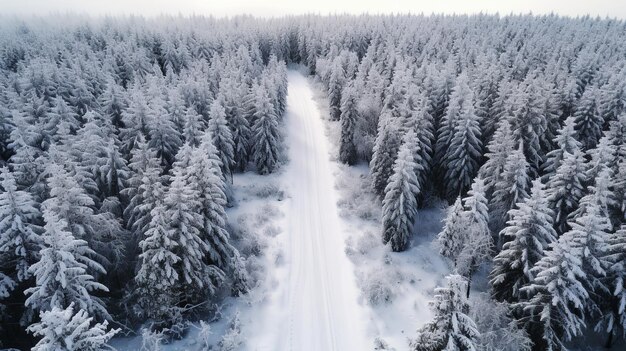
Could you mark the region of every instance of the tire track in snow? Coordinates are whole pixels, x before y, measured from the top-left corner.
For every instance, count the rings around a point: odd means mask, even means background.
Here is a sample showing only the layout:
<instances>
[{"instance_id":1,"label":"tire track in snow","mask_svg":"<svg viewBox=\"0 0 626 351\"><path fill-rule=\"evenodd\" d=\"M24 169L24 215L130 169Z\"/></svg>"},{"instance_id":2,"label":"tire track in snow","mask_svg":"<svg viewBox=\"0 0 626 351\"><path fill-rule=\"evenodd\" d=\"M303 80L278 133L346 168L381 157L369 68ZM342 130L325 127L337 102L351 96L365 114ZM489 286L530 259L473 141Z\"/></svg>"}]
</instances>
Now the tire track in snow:
<instances>
[{"instance_id":1,"label":"tire track in snow","mask_svg":"<svg viewBox=\"0 0 626 351\"><path fill-rule=\"evenodd\" d=\"M366 336L366 329L369 322L366 310L358 302L359 293L356 286L353 267L345 252L344 224L340 221L336 204L337 198L329 152L329 142L324 133L324 126L306 78L298 72L290 71L288 76L289 84L285 119L290 160L281 179L289 189L290 196L285 205L286 225L284 232L279 237L283 244L285 261L284 266L278 268L277 276L282 278L272 294L264 316L259 316L261 322L250 338L257 344L247 346L252 350L299 351L366 350L372 348Z\"/></svg>"}]
</instances>

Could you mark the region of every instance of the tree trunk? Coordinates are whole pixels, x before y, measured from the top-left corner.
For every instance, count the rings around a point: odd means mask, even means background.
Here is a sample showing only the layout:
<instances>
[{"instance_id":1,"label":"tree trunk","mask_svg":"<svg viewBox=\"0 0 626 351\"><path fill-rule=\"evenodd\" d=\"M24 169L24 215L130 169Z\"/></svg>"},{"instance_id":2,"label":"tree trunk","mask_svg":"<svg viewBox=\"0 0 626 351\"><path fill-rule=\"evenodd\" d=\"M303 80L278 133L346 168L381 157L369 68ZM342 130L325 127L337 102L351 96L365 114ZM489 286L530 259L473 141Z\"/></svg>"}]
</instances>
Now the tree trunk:
<instances>
[{"instance_id":1,"label":"tree trunk","mask_svg":"<svg viewBox=\"0 0 626 351\"><path fill-rule=\"evenodd\" d=\"M608 334L608 337L605 346L606 349L610 349L612 347L613 337L613 330L610 330Z\"/></svg>"},{"instance_id":2,"label":"tree trunk","mask_svg":"<svg viewBox=\"0 0 626 351\"><path fill-rule=\"evenodd\" d=\"M467 288L466 296L469 300L470 295L470 291L471 283L472 274L470 273L468 277L468 281Z\"/></svg>"}]
</instances>

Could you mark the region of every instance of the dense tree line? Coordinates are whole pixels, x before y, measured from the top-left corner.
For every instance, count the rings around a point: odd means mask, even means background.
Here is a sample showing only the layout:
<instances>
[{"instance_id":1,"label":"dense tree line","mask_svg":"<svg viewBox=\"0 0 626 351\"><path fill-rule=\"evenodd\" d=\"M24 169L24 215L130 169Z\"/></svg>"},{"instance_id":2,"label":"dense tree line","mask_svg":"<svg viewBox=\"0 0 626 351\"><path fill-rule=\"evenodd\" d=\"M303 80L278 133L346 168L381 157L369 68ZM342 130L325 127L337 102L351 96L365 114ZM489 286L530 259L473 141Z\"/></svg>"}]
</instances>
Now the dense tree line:
<instances>
[{"instance_id":1,"label":"dense tree line","mask_svg":"<svg viewBox=\"0 0 626 351\"><path fill-rule=\"evenodd\" d=\"M341 120L340 159L343 163L369 162L373 189L383 204L382 238L395 252L409 249L416 213L433 194L452 204L438 239L442 254L449 258L466 283L454 283L455 290L465 284L469 297L472 274L484 263L491 267L490 284L493 299L509 303L509 310L530 337L536 350L562 350L572 338L594 331L608 335L607 346L626 329L623 271L625 210L624 193L626 154L626 71L625 48L626 28L622 21L586 18L566 19L553 16L476 16L339 17L318 19L297 32L307 45L300 44L299 59L306 63L327 89L331 119ZM441 299L451 293L441 288L436 297L436 319L421 330L413 345L415 350L474 349L473 330L465 315L455 323L440 316ZM456 311L445 318L461 318Z\"/></svg>"},{"instance_id":2,"label":"dense tree line","mask_svg":"<svg viewBox=\"0 0 626 351\"><path fill-rule=\"evenodd\" d=\"M119 322L132 327L141 323L174 336L181 333L180 322L208 310L224 295L246 293L250 283L241 255L231 242L225 208L229 206L233 173L254 170L265 175L279 167L280 136L279 128L287 94L285 61L263 49L260 39L250 32L229 31L230 25L205 21L205 27L220 28L219 34L196 32L189 23L176 30L173 19L165 25L128 20L93 23L81 22L67 25L4 22L0 34L0 137L2 164L0 202L0 340L7 341L5 346L32 347L38 341L24 334L26 330L39 341L35 349L99 350L119 329Z\"/></svg>"},{"instance_id":3,"label":"dense tree line","mask_svg":"<svg viewBox=\"0 0 626 351\"><path fill-rule=\"evenodd\" d=\"M608 344L626 330L624 263L626 249L626 27L622 21L585 17L574 19L551 16L432 16L309 16L263 20L243 17L225 21L207 18L105 19L91 24L71 17L63 26L4 21L0 33L0 152L4 165L0 198L1 253L0 302L7 302L2 317L26 327L46 341L56 336L44 332L56 324L85 320L134 315L139 321L152 320L159 329L172 327L171 317L212 298L221 290L246 291L246 279L236 250L229 242L224 208L229 203L232 173L253 169L262 174L273 172L279 163L280 124L287 93L285 63L305 64L327 91L331 119L341 128L339 159L345 163L369 162L373 189L383 204L383 239L395 252L409 248L416 214L434 194L451 204L439 239L442 254L452 259L456 271L445 288L437 290L434 321L422 328L412 347L420 350L473 349L479 335L466 310L472 275L484 262L489 263L492 298L505 303L517 326L527 332L536 349L564 349L568 340L594 330L608 335ZM96 324L91 333L106 341L106 324ZM71 270L62 273L58 257L67 257ZM48 278L51 273L68 277L71 284Z\"/></svg>"}]
</instances>

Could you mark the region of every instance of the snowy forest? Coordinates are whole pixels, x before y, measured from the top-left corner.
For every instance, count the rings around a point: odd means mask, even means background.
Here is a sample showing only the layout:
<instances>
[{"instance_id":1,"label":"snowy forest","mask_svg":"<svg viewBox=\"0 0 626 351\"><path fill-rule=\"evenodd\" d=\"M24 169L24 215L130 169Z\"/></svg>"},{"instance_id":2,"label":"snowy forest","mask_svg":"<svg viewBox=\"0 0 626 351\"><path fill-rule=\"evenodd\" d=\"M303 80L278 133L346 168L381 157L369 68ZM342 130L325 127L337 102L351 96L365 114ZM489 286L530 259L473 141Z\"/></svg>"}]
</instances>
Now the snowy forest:
<instances>
[{"instance_id":1,"label":"snowy forest","mask_svg":"<svg viewBox=\"0 0 626 351\"><path fill-rule=\"evenodd\" d=\"M235 317L217 345L209 346L210 322L221 318L220 302L245 298L264 279L255 263L263 248L251 249L229 214L244 205L237 177L277 177L291 160L284 153L291 146L285 142L289 70L306 71L307 77L322 94L326 125L337 137L337 160L346 170L365 166L370 203L380 214L376 239L395 260L376 265L392 265L418 245L431 245L447 266L431 290L428 319L417 325L402 325L404 343L394 348L419 351L462 350L587 350L581 346L622 348L626 333L626 22L620 20L523 15L488 15L304 16L271 19L190 17L107 17L99 19L64 16L24 20L0 18L0 347L38 350L108 350L111 341L124 335L141 338L141 350L156 350L200 327L193 350L253 350ZM421 214L439 209L442 220L435 236L421 235ZM371 337L370 350L393 350L383 339Z\"/></svg>"}]
</instances>

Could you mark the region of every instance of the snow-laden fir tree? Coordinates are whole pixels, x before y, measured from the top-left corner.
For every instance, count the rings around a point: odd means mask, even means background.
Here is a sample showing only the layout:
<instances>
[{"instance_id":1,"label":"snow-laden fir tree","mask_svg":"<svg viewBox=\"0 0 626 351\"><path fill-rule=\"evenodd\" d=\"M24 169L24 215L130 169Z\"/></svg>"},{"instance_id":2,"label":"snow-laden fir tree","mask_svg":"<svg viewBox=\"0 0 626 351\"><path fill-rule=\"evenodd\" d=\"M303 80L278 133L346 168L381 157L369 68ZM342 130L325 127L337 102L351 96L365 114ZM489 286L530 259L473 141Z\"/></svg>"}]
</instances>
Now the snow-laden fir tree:
<instances>
[{"instance_id":1,"label":"snow-laden fir tree","mask_svg":"<svg viewBox=\"0 0 626 351\"><path fill-rule=\"evenodd\" d=\"M557 242L551 244L550 248L530 272L534 277L530 284L521 288L521 294L526 298L514 306L522 309L526 317L526 325L530 335L537 349L548 350L566 350L564 343L581 334L585 326L585 311L589 294L585 287L586 275L582 268L582 248L569 233L560 236Z\"/></svg>"},{"instance_id":2,"label":"snow-laden fir tree","mask_svg":"<svg viewBox=\"0 0 626 351\"><path fill-rule=\"evenodd\" d=\"M120 86L116 84L114 80L110 79L107 83L106 90L98 98L98 103L104 116L109 119L110 123L117 128L122 128L123 126L122 112L126 109L128 104L126 100L125 92Z\"/></svg>"},{"instance_id":3,"label":"snow-laden fir tree","mask_svg":"<svg viewBox=\"0 0 626 351\"><path fill-rule=\"evenodd\" d=\"M529 165L525 157L523 146L520 144L518 148L510 153L507 158L499 180L493 187L493 194L489 204L490 212L490 227L497 239L498 243L498 247L501 247L504 238L497 236L510 218L508 214L509 210L515 208L517 203L525 200L528 196L528 192L530 184L529 171Z\"/></svg>"},{"instance_id":4,"label":"snow-laden fir tree","mask_svg":"<svg viewBox=\"0 0 626 351\"><path fill-rule=\"evenodd\" d=\"M595 148L587 150L586 155L588 160L586 174L586 179L592 183L595 183L597 177L603 172L608 172L607 175L610 179L612 183L616 182L612 179L614 176L614 168L617 163L617 149L608 135L604 135L599 141Z\"/></svg>"},{"instance_id":5,"label":"snow-laden fir tree","mask_svg":"<svg viewBox=\"0 0 626 351\"><path fill-rule=\"evenodd\" d=\"M512 97L513 111L513 118L511 120L514 138L517 143L522 143L524 149L524 153L529 164L529 172L533 177L537 175L541 166L545 152L541 147L541 136L547 131L547 122L544 113L544 97L538 83L538 79L528 76L526 80L521 84L517 93Z\"/></svg>"},{"instance_id":6,"label":"snow-laden fir tree","mask_svg":"<svg viewBox=\"0 0 626 351\"><path fill-rule=\"evenodd\" d=\"M220 89L220 94L223 94L223 102L229 127L231 128L232 137L234 146L234 168L239 171L245 171L248 161L250 149L251 128L249 120L246 117L244 108L240 105L246 92L241 88L234 85L238 83L232 79L227 81L233 84L221 84Z\"/></svg>"},{"instance_id":7,"label":"snow-laden fir tree","mask_svg":"<svg viewBox=\"0 0 626 351\"><path fill-rule=\"evenodd\" d=\"M478 170L480 158L482 157L482 146L480 126L478 118L475 114L472 102L470 101L462 105L463 109L459 113L458 120L454 127L454 132L449 145L444 155L443 162L445 170L444 177L445 191L449 200L465 193L469 187Z\"/></svg>"},{"instance_id":8,"label":"snow-laden fir tree","mask_svg":"<svg viewBox=\"0 0 626 351\"><path fill-rule=\"evenodd\" d=\"M352 165L357 162L357 153L354 141L354 137L356 121L358 118L356 90L352 84L346 86L342 92L341 111L340 119L341 127L341 134L339 154L339 160L345 164Z\"/></svg>"},{"instance_id":9,"label":"snow-laden fir tree","mask_svg":"<svg viewBox=\"0 0 626 351\"><path fill-rule=\"evenodd\" d=\"M463 200L464 210L463 214L465 225L463 229L464 233L463 242L459 253L455 260L456 266L456 271L467 278L467 295L469 298L472 275L484 261L490 259L493 242L489 226L488 204L485 195L485 188L484 181L481 177L476 177L468 194Z\"/></svg>"},{"instance_id":10,"label":"snow-laden fir tree","mask_svg":"<svg viewBox=\"0 0 626 351\"><path fill-rule=\"evenodd\" d=\"M265 174L272 173L278 165L280 137L278 127L278 117L276 116L274 108L266 91L259 87L254 92L254 104L252 135L252 158L259 174Z\"/></svg>"},{"instance_id":11,"label":"snow-laden fir tree","mask_svg":"<svg viewBox=\"0 0 626 351\"><path fill-rule=\"evenodd\" d=\"M0 184L2 188L0 195L0 258L2 271L13 276L15 281L22 282L30 277L28 270L31 264L38 260L41 246L41 228L37 225L41 215L31 194L25 191L18 190L14 177L7 167L3 167L0 173Z\"/></svg>"},{"instance_id":12,"label":"snow-laden fir tree","mask_svg":"<svg viewBox=\"0 0 626 351\"><path fill-rule=\"evenodd\" d=\"M400 120L392 116L390 110L385 110L380 117L378 125L378 131L374 145L372 158L370 162L370 171L372 178L372 186L374 191L380 198L384 198L386 189L389 179L393 172L393 167L401 143L400 128Z\"/></svg>"},{"instance_id":13,"label":"snow-laden fir tree","mask_svg":"<svg viewBox=\"0 0 626 351\"><path fill-rule=\"evenodd\" d=\"M414 155L416 163L422 166L422 171L418 173L418 178L423 190L427 183L432 183L431 175L432 171L432 165L434 133L434 122L433 118L429 112L429 101L425 94L419 91L415 84L410 84L408 90L408 97L407 101L409 105L410 111L404 123L405 130L412 130L416 133L418 138L419 150L418 154Z\"/></svg>"},{"instance_id":14,"label":"snow-laden fir tree","mask_svg":"<svg viewBox=\"0 0 626 351\"><path fill-rule=\"evenodd\" d=\"M202 136L205 129L205 123L202 116L198 114L194 108L186 108L185 111L183 129L182 135L185 143L195 146L199 145Z\"/></svg>"},{"instance_id":15,"label":"snow-laden fir tree","mask_svg":"<svg viewBox=\"0 0 626 351\"><path fill-rule=\"evenodd\" d=\"M448 208L442 231L437 235L437 242L439 246L441 255L453 261L455 268L457 265L457 259L463 247L465 236L466 225L467 221L465 216L464 209L461 197L458 197L454 204Z\"/></svg>"},{"instance_id":16,"label":"snow-laden fir tree","mask_svg":"<svg viewBox=\"0 0 626 351\"><path fill-rule=\"evenodd\" d=\"M479 171L479 175L485 180L485 184L487 188L487 194L491 195L494 190L495 184L499 183L503 176L506 163L509 156L515 149L515 144L510 123L507 117L501 121L500 121L491 141L489 143L487 147L487 152L485 156L487 159Z\"/></svg>"},{"instance_id":17,"label":"snow-laden fir tree","mask_svg":"<svg viewBox=\"0 0 626 351\"><path fill-rule=\"evenodd\" d=\"M40 252L40 259L29 268L29 272L35 277L35 286L26 290L25 294L29 295L25 302L26 306L39 311L48 311L56 307L63 309L68 308L73 302L78 307L86 311L91 315L106 318L110 317L103 302L93 294L99 292L107 292L108 288L97 282L89 272L106 273L103 267L92 259L95 254L87 245L86 241L75 238L67 228L68 224L54 212L46 208L43 213L45 223L43 236L43 247Z\"/></svg>"},{"instance_id":18,"label":"snow-laden fir tree","mask_svg":"<svg viewBox=\"0 0 626 351\"><path fill-rule=\"evenodd\" d=\"M100 165L98 173L100 177L98 183L101 187L100 191L103 195L103 197L119 196L121 191L125 188L127 180L130 175L126 160L122 156L114 140L110 140L106 149L106 158L104 158L102 165Z\"/></svg>"},{"instance_id":19,"label":"snow-laden fir tree","mask_svg":"<svg viewBox=\"0 0 626 351\"><path fill-rule=\"evenodd\" d=\"M564 152L563 160L553 177L549 179L546 185L546 191L549 201L549 207L555 210L555 228L559 236L569 229L567 222L569 215L577 208L579 200L584 196L584 185L586 181L584 170L585 166L583 156L579 150L572 154Z\"/></svg>"},{"instance_id":20,"label":"snow-laden fir tree","mask_svg":"<svg viewBox=\"0 0 626 351\"><path fill-rule=\"evenodd\" d=\"M575 117L569 116L564 122L562 128L558 131L557 135L554 139L554 144L559 146L547 153L545 162L542 169L544 176L544 180L547 180L552 177L562 162L565 152L573 154L581 148L582 144L576 139L575 121Z\"/></svg>"},{"instance_id":21,"label":"snow-laden fir tree","mask_svg":"<svg viewBox=\"0 0 626 351\"><path fill-rule=\"evenodd\" d=\"M181 259L177 253L180 245L176 233L170 229L165 207L160 197L150 212L150 221L145 227L142 240L139 244L140 249L139 260L139 269L135 278L138 288L138 301L139 307L137 311L139 315L159 321L164 321L173 307L178 303L178 290L179 278L178 266Z\"/></svg>"},{"instance_id":22,"label":"snow-laden fir tree","mask_svg":"<svg viewBox=\"0 0 626 351\"><path fill-rule=\"evenodd\" d=\"M157 151L157 155L161 160L161 164L167 168L174 162L174 158L179 148L182 144L181 135L173 120L171 120L162 102L154 99L150 102L149 109L150 109L149 132L149 146Z\"/></svg>"},{"instance_id":23,"label":"snow-laden fir tree","mask_svg":"<svg viewBox=\"0 0 626 351\"><path fill-rule=\"evenodd\" d=\"M333 60L328 83L328 95L330 111L330 115L332 120L339 120L341 113L342 90L345 83L345 72L340 60Z\"/></svg>"},{"instance_id":24,"label":"snow-laden fir tree","mask_svg":"<svg viewBox=\"0 0 626 351\"><path fill-rule=\"evenodd\" d=\"M575 120L576 137L581 143L584 150L594 148L601 136L604 123L604 121L598 109L598 100L597 96L598 92L597 87L593 86L587 88L578 102L573 116Z\"/></svg>"},{"instance_id":25,"label":"snow-laden fir tree","mask_svg":"<svg viewBox=\"0 0 626 351\"><path fill-rule=\"evenodd\" d=\"M178 164L179 160L174 165L172 172L172 181L164 199L165 211L164 215L167 220L167 227L168 235L177 245L174 252L181 260L175 267L178 277L178 288L190 302L196 301L207 293L204 291L208 279L205 258L208 247L207 243L203 240L204 234L204 220L201 213L202 207L199 190L194 178L188 176L190 169L183 169L184 163ZM183 146L176 159L184 153L187 146Z\"/></svg>"},{"instance_id":26,"label":"snow-laden fir tree","mask_svg":"<svg viewBox=\"0 0 626 351\"><path fill-rule=\"evenodd\" d=\"M468 84L468 78L466 74L462 74L457 77L455 85L450 95L448 104L445 110L445 114L439 124L437 132L437 140L435 146L435 155L434 159L442 170L446 170L448 166L444 156L448 153L448 149L451 145L458 126L461 120L469 120L467 114L474 114L473 99L473 94ZM476 119L474 116L472 119Z\"/></svg>"},{"instance_id":27,"label":"snow-laden fir tree","mask_svg":"<svg viewBox=\"0 0 626 351\"><path fill-rule=\"evenodd\" d=\"M500 301L516 302L520 300L520 289L530 283L534 277L532 273L532 268L544 255L550 244L557 240L557 234L553 227L553 212L549 207L543 184L538 180L534 180L532 186L530 198L518 203L518 208L511 209L508 214L511 218L507 223L507 225L500 234L504 239L504 244L501 250L494 259L493 267L490 276L490 283L493 296Z\"/></svg>"},{"instance_id":28,"label":"snow-laden fir tree","mask_svg":"<svg viewBox=\"0 0 626 351\"><path fill-rule=\"evenodd\" d=\"M227 181L232 183L232 169L234 165L234 143L232 134L227 122L225 110L219 100L215 100L211 106L210 114L210 118L208 126L208 130L213 139L213 143L217 151L221 161L222 173Z\"/></svg>"},{"instance_id":29,"label":"snow-laden fir tree","mask_svg":"<svg viewBox=\"0 0 626 351\"><path fill-rule=\"evenodd\" d=\"M446 277L447 282L446 287L440 287L435 289L434 301L429 304L434 313L434 319L418 330L418 337L410 342L411 350L420 351L470 351L477 350L477 340L480 334L473 320L468 316L469 308L468 302L464 292L466 289L467 281L460 275L453 274Z\"/></svg>"},{"instance_id":30,"label":"snow-laden fir tree","mask_svg":"<svg viewBox=\"0 0 626 351\"><path fill-rule=\"evenodd\" d=\"M581 267L586 276L584 285L590 297L585 304L586 312L595 317L600 311L599 306L609 294L609 290L604 282L609 264L606 259L608 252L608 241L612 227L607 210L601 205L606 202L607 193L597 186L589 186L589 194L580 199L580 208L572 214L573 219L569 221L570 230L563 235L580 247L582 251L581 259L582 263ZM604 183L600 180L599 184Z\"/></svg>"},{"instance_id":31,"label":"snow-laden fir tree","mask_svg":"<svg viewBox=\"0 0 626 351\"><path fill-rule=\"evenodd\" d=\"M106 343L120 331L120 329L112 329L108 330L108 320L101 323L92 324L93 319L85 310L80 309L75 313L76 308L74 302L66 308L54 307L48 311L41 311L40 316L40 322L34 324L28 327L27 331L31 333L36 337L41 338L31 350L34 351L93 351L114 350Z\"/></svg>"},{"instance_id":32,"label":"snow-laden fir tree","mask_svg":"<svg viewBox=\"0 0 626 351\"><path fill-rule=\"evenodd\" d=\"M122 144L121 150L124 154L129 154L136 140L140 135L146 138L148 138L153 117L143 92L142 92L138 86L134 86L129 92L129 106L122 114L122 121L124 125L120 133L120 140Z\"/></svg>"},{"instance_id":33,"label":"snow-laden fir tree","mask_svg":"<svg viewBox=\"0 0 626 351\"><path fill-rule=\"evenodd\" d=\"M605 284L609 290L606 299L602 305L602 309L603 315L595 328L596 331L605 331L608 335L606 346L608 348L612 346L613 338L625 335L626 331L626 225L622 225L619 229L610 235L608 240L607 255L604 257L608 264L607 269L607 275L605 279Z\"/></svg>"},{"instance_id":34,"label":"snow-laden fir tree","mask_svg":"<svg viewBox=\"0 0 626 351\"><path fill-rule=\"evenodd\" d=\"M414 156L418 151L417 136L413 131L409 131L405 136L393 168L393 173L385 190L385 196L383 200L383 243L390 243L391 247L393 251L404 251L408 246L412 232L414 220L417 213L417 197L420 192L420 186L415 172L422 166L415 163Z\"/></svg>"}]
</instances>

